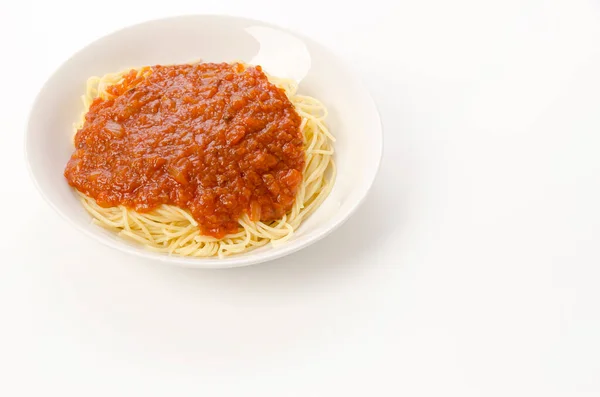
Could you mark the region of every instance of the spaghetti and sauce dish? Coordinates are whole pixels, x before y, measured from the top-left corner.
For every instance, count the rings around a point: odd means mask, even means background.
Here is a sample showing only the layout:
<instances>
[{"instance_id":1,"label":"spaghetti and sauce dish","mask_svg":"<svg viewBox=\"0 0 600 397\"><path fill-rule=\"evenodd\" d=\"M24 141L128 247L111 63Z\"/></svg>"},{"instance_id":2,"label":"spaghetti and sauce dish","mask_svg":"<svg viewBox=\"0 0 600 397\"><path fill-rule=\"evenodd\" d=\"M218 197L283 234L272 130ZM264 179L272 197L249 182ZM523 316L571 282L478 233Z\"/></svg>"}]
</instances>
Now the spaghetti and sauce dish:
<instances>
[{"instance_id":1,"label":"spaghetti and sauce dish","mask_svg":"<svg viewBox=\"0 0 600 397\"><path fill-rule=\"evenodd\" d=\"M195 63L177 65L144 67L89 79L84 97L85 110L75 128L74 151L64 171L68 183L76 189L94 222L153 250L184 256L211 257L240 253L271 243L275 245L288 240L300 223L324 201L331 189L335 175L332 144L334 140L324 123L328 111L317 99L296 94L297 86L294 81L267 76L260 67L234 63Z\"/></svg>"}]
</instances>

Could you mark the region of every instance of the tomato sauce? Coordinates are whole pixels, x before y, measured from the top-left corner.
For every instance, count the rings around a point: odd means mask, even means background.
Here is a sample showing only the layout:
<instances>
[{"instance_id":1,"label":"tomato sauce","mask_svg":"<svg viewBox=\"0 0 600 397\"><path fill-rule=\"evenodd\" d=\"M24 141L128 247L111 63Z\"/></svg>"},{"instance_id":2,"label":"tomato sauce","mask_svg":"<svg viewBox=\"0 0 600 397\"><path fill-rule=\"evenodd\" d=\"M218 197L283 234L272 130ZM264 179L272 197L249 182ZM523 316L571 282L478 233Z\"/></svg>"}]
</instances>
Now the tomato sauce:
<instances>
[{"instance_id":1,"label":"tomato sauce","mask_svg":"<svg viewBox=\"0 0 600 397\"><path fill-rule=\"evenodd\" d=\"M244 212L253 220L269 221L281 218L293 205L296 193L301 182L305 159L303 138L300 129L301 119L283 91L269 82L259 66L247 68L239 64L220 64L202 63L193 65L153 66L145 78L133 70L127 74L122 83L106 88L112 99L95 99L86 115L84 124L75 137L75 150L66 166L64 174L70 185L97 201L103 207L122 205L140 212L146 212L162 204L174 205L189 210L198 223L202 234L219 238L238 230L238 220Z\"/></svg>"}]
</instances>

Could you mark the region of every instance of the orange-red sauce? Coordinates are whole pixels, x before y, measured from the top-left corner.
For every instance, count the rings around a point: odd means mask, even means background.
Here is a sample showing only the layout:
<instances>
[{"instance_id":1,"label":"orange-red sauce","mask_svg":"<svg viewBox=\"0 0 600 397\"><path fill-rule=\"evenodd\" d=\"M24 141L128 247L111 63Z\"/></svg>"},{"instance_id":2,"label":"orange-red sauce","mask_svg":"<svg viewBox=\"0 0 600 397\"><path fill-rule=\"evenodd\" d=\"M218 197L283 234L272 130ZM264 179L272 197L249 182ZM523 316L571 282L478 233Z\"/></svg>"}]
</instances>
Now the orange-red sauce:
<instances>
[{"instance_id":1,"label":"orange-red sauce","mask_svg":"<svg viewBox=\"0 0 600 397\"><path fill-rule=\"evenodd\" d=\"M106 89L114 98L107 100L96 98L85 117L85 123L75 136L75 150L63 173L70 184L105 207L122 205L143 213L163 204L169 204L190 210L199 225L201 233L219 238L238 229L238 219L245 212L254 220L268 221L281 218L292 206L302 178L305 156L299 116L283 91L269 82L259 66L246 68L238 64L205 64L154 66L147 78L140 77L133 69L121 83Z\"/></svg>"}]
</instances>

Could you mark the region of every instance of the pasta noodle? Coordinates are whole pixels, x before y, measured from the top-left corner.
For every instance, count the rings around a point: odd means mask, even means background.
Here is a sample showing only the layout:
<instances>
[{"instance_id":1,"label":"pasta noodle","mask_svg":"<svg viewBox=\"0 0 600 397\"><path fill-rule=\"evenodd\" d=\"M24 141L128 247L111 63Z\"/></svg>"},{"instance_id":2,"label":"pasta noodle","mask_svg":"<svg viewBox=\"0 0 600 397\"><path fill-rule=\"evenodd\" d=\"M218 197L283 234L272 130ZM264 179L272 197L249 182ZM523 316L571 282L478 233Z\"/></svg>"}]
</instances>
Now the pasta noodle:
<instances>
[{"instance_id":1,"label":"pasta noodle","mask_svg":"<svg viewBox=\"0 0 600 397\"><path fill-rule=\"evenodd\" d=\"M291 101L302 121L300 126L304 141L305 153L305 163L302 181L297 192L293 206L281 219L270 222L252 221L246 212L239 219L239 230L220 239L201 234L196 221L189 211L172 205L162 205L148 212L138 212L124 206L118 206L106 208L99 206L94 199L78 191L82 204L93 218L93 222L116 233L120 236L144 245L150 250L176 255L198 257L221 257L244 252L269 244L276 246L289 240L299 226L325 199L331 191L335 177L334 152L332 144L335 140L325 125L325 120L328 114L326 107L318 99L297 94L297 83L292 80L268 76L271 83L284 90L287 97ZM88 79L85 93L82 97L85 109L79 120L74 126L76 132L83 127L86 113L95 98L109 99L110 95L105 88L121 82L130 69L124 72L107 74L101 77L92 77ZM138 68L138 77L143 78L152 71L150 67Z\"/></svg>"}]
</instances>

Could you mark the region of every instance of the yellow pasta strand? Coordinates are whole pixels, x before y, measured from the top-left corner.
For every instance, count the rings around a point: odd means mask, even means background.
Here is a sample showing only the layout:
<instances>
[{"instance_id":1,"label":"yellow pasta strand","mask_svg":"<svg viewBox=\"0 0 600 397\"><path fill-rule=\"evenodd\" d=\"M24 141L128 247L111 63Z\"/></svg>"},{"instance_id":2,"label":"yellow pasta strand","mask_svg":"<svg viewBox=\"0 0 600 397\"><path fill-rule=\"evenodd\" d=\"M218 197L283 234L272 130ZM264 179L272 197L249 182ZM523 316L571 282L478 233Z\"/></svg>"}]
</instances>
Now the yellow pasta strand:
<instances>
[{"instance_id":1,"label":"yellow pasta strand","mask_svg":"<svg viewBox=\"0 0 600 397\"><path fill-rule=\"evenodd\" d=\"M268 76L269 80L284 91L302 119L301 127L306 149L306 158L303 179L292 208L282 219L267 223L251 221L248 215L244 214L239 220L240 230L221 239L201 235L197 223L188 211L174 206L163 205L147 213L140 213L122 206L107 208L100 207L94 199L78 192L83 205L93 218L95 223L117 233L123 237L144 245L154 251L183 256L204 257L222 257L246 252L270 243L274 246L284 243L290 239L303 220L307 218L325 199L331 190L335 179L334 151L331 144L335 139L326 126L324 121L328 114L326 107L319 101L309 96L297 95L297 83L292 80ZM85 109L78 122L74 124L75 133L84 126L86 113L95 98L110 98L105 88L121 82L128 70L117 73L107 74L101 77L90 77L87 82L85 95L81 98ZM151 68L139 68L138 74L145 77L151 72Z\"/></svg>"}]
</instances>

